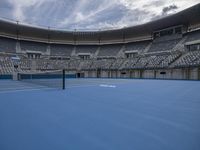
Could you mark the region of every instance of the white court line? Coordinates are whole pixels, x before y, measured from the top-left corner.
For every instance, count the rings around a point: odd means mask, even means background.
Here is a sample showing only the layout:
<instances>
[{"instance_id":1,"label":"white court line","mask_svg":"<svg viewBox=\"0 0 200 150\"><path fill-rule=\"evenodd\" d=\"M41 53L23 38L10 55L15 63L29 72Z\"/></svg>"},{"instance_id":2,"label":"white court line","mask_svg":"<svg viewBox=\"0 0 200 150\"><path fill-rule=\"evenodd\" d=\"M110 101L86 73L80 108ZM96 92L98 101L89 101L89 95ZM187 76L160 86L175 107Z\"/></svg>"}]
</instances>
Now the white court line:
<instances>
[{"instance_id":1,"label":"white court line","mask_svg":"<svg viewBox=\"0 0 200 150\"><path fill-rule=\"evenodd\" d=\"M101 87L110 88L116 88L116 85L113 85L103 84L98 85Z\"/></svg>"},{"instance_id":2,"label":"white court line","mask_svg":"<svg viewBox=\"0 0 200 150\"><path fill-rule=\"evenodd\" d=\"M32 91L36 91L47 90L60 89L58 88L34 88L36 89L32 88L34 89L21 89L17 90L5 91L0 91L0 94L7 93L12 93L21 92ZM66 89L75 88L84 87L88 87L97 86L99 85L91 85L83 86L85 85L81 86L76 86L66 87Z\"/></svg>"},{"instance_id":3,"label":"white court line","mask_svg":"<svg viewBox=\"0 0 200 150\"><path fill-rule=\"evenodd\" d=\"M40 88L42 89L36 88L38 89L24 89L18 90L4 91L0 91L0 94L9 93L23 92L30 91L35 91L46 90L55 89L53 88Z\"/></svg>"},{"instance_id":4,"label":"white court line","mask_svg":"<svg viewBox=\"0 0 200 150\"><path fill-rule=\"evenodd\" d=\"M22 87L18 87L8 88L3 88L1 89L0 87L0 90L4 91L9 90L15 90L28 89L36 89L36 87L32 87L20 86ZM40 88L46 88L44 87L37 87L37 89Z\"/></svg>"},{"instance_id":5,"label":"white court line","mask_svg":"<svg viewBox=\"0 0 200 150\"><path fill-rule=\"evenodd\" d=\"M97 86L97 87L101 86L102 87L108 87L115 88L116 86L116 85L128 83L126 82L119 82L115 83L115 85L111 85L112 83L104 81L100 81L96 80L99 82L94 81L96 82L86 82L88 83L92 83L94 84L86 85L81 85L76 83L73 85L69 85L69 87L67 87L67 82L66 85L66 89L74 88L89 87ZM0 91L0 93L9 93L16 92L31 91L47 90L58 89L60 88L49 88L51 87L45 88L45 86L41 86L33 88L33 87L25 85L26 86L23 86L21 87L28 88L30 87L30 89L24 89L8 88L4 89L7 90L12 90L10 91ZM84 84L83 82L82 84Z\"/></svg>"},{"instance_id":6,"label":"white court line","mask_svg":"<svg viewBox=\"0 0 200 150\"><path fill-rule=\"evenodd\" d=\"M84 85L76 86L66 87L66 89L74 88L85 87L89 87L98 86L98 84L93 84L95 85L90 84L92 85Z\"/></svg>"},{"instance_id":7,"label":"white court line","mask_svg":"<svg viewBox=\"0 0 200 150\"><path fill-rule=\"evenodd\" d=\"M20 87L18 88L23 87L33 87L33 84L12 84L2 85L1 83L0 88L1 89L3 89L11 87ZM37 85L38 87L39 87L39 85ZM40 86L40 87L44 87L42 86Z\"/></svg>"},{"instance_id":8,"label":"white court line","mask_svg":"<svg viewBox=\"0 0 200 150\"><path fill-rule=\"evenodd\" d=\"M38 86L40 85L36 86L31 86L30 84L28 85L10 85L7 87L3 87L1 88L0 86L0 90L10 90L15 89L19 89L23 88L21 89L26 88L33 88L31 89L35 88L33 89L38 88L43 88L44 87L45 88L47 86ZM12 86L12 87L11 88L11 86ZM15 88L15 86L16 86L16 87Z\"/></svg>"}]
</instances>

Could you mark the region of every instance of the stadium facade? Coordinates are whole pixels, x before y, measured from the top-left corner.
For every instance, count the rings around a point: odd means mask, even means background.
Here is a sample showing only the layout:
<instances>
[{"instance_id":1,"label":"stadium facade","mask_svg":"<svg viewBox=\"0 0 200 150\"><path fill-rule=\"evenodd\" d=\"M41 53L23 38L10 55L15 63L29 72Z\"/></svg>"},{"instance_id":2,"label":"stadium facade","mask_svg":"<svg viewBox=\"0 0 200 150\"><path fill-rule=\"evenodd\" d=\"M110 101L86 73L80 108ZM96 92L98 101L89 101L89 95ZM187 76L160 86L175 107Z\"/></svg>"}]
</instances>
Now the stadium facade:
<instances>
[{"instance_id":1,"label":"stadium facade","mask_svg":"<svg viewBox=\"0 0 200 150\"><path fill-rule=\"evenodd\" d=\"M141 78L164 79L175 79L196 80L200 80L200 4L199 4L176 14L168 16L164 18L140 25L121 29L96 31L67 31L55 29L30 26L2 19L0 21L0 74L2 78L10 76L17 72L28 72L49 71L61 69L66 69L68 74L72 74L78 77L88 77L121 78ZM13 57L18 59L14 61Z\"/></svg>"}]
</instances>

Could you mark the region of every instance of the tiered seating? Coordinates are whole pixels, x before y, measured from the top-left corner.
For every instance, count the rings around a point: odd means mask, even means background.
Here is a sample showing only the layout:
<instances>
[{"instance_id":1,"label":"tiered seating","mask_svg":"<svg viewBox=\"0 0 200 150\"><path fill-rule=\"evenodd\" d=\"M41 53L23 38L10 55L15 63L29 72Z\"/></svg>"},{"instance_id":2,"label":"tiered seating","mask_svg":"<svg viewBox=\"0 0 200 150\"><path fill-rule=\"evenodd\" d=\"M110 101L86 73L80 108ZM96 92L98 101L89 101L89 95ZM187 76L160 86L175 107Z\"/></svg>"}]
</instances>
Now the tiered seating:
<instances>
[{"instance_id":1,"label":"tiered seating","mask_svg":"<svg viewBox=\"0 0 200 150\"><path fill-rule=\"evenodd\" d=\"M79 68L83 70L90 70L94 60L93 59L90 59L86 60L82 60L80 64Z\"/></svg>"},{"instance_id":2,"label":"tiered seating","mask_svg":"<svg viewBox=\"0 0 200 150\"><path fill-rule=\"evenodd\" d=\"M46 52L47 48L47 44L38 42L28 41L20 41L21 50L24 51L35 51L42 52Z\"/></svg>"},{"instance_id":3,"label":"tiered seating","mask_svg":"<svg viewBox=\"0 0 200 150\"><path fill-rule=\"evenodd\" d=\"M13 53L17 52L16 51L16 40L2 37L0 37L0 52Z\"/></svg>"},{"instance_id":4,"label":"tiered seating","mask_svg":"<svg viewBox=\"0 0 200 150\"><path fill-rule=\"evenodd\" d=\"M160 55L156 56L149 56L149 60L147 65L146 68L158 68L160 63L164 60L166 59L167 55Z\"/></svg>"},{"instance_id":5,"label":"tiered seating","mask_svg":"<svg viewBox=\"0 0 200 150\"><path fill-rule=\"evenodd\" d=\"M94 54L96 51L98 47L99 46L87 45L82 45L80 46L76 46L76 53L89 53Z\"/></svg>"},{"instance_id":6,"label":"tiered seating","mask_svg":"<svg viewBox=\"0 0 200 150\"><path fill-rule=\"evenodd\" d=\"M126 59L124 63L121 68L124 69L131 69L135 68L136 63L138 62L139 58L135 57L137 58Z\"/></svg>"},{"instance_id":7,"label":"tiered seating","mask_svg":"<svg viewBox=\"0 0 200 150\"><path fill-rule=\"evenodd\" d=\"M28 59L21 59L20 62L20 66L19 67L21 71L26 71L31 70L31 61Z\"/></svg>"},{"instance_id":8,"label":"tiered seating","mask_svg":"<svg viewBox=\"0 0 200 150\"><path fill-rule=\"evenodd\" d=\"M148 52L154 52L165 51L169 51L173 50L174 47L178 44L180 40L179 39L175 39L175 40L164 41L160 42L153 42L153 43Z\"/></svg>"},{"instance_id":9,"label":"tiered seating","mask_svg":"<svg viewBox=\"0 0 200 150\"><path fill-rule=\"evenodd\" d=\"M13 67L12 62L10 57L4 56L0 56L0 73L1 75L5 75L12 74L13 70Z\"/></svg>"},{"instance_id":10,"label":"tiered seating","mask_svg":"<svg viewBox=\"0 0 200 150\"><path fill-rule=\"evenodd\" d=\"M122 46L123 45L116 44L114 45L105 45L101 46L98 56L101 57L116 57Z\"/></svg>"},{"instance_id":11,"label":"tiered seating","mask_svg":"<svg viewBox=\"0 0 200 150\"><path fill-rule=\"evenodd\" d=\"M148 46L150 42L148 41L144 42L139 42L129 43L125 44L125 49L123 50L128 51L137 51L135 50L140 51L142 51Z\"/></svg>"},{"instance_id":12,"label":"tiered seating","mask_svg":"<svg viewBox=\"0 0 200 150\"><path fill-rule=\"evenodd\" d=\"M200 40L200 30L198 31L192 32L188 34L188 37L186 42L195 41L196 40Z\"/></svg>"},{"instance_id":13,"label":"tiered seating","mask_svg":"<svg viewBox=\"0 0 200 150\"><path fill-rule=\"evenodd\" d=\"M68 67L68 65L69 61L67 60L47 60L49 59L44 60L40 59L42 60L37 60L37 70L54 70L63 69L67 69Z\"/></svg>"},{"instance_id":14,"label":"tiered seating","mask_svg":"<svg viewBox=\"0 0 200 150\"><path fill-rule=\"evenodd\" d=\"M169 67L169 65L179 58L181 55L180 53L174 53L176 54L171 54L166 57L166 59L165 59L160 63L159 68L164 68Z\"/></svg>"},{"instance_id":15,"label":"tiered seating","mask_svg":"<svg viewBox=\"0 0 200 150\"><path fill-rule=\"evenodd\" d=\"M200 57L193 62L194 66L200 66Z\"/></svg>"},{"instance_id":16,"label":"tiered seating","mask_svg":"<svg viewBox=\"0 0 200 150\"><path fill-rule=\"evenodd\" d=\"M120 58L118 59L117 59L111 64L110 69L115 70L116 70L120 69L123 64L125 60L126 59L122 59Z\"/></svg>"},{"instance_id":17,"label":"tiered seating","mask_svg":"<svg viewBox=\"0 0 200 150\"><path fill-rule=\"evenodd\" d=\"M195 66L199 66L200 64L200 60L199 62L200 58L200 51L192 51L190 52L185 55L179 60L174 64L174 67L184 67Z\"/></svg>"},{"instance_id":18,"label":"tiered seating","mask_svg":"<svg viewBox=\"0 0 200 150\"><path fill-rule=\"evenodd\" d=\"M117 68L128 69L151 69L160 68L169 67L170 64L174 62L177 58L179 58L181 54L177 53L175 54L166 54L160 55L142 56L129 59L123 59L120 61L124 62ZM118 60L119 59L113 63L114 65Z\"/></svg>"},{"instance_id":19,"label":"tiered seating","mask_svg":"<svg viewBox=\"0 0 200 150\"><path fill-rule=\"evenodd\" d=\"M110 69L110 67L114 61L113 59L101 59L93 61L91 68L91 69L95 70L93 69Z\"/></svg>"},{"instance_id":20,"label":"tiered seating","mask_svg":"<svg viewBox=\"0 0 200 150\"><path fill-rule=\"evenodd\" d=\"M136 69L152 69L169 68L192 67L200 66L200 53L199 48L194 51L186 52L185 54L181 54L185 50L178 52L177 47L177 42L180 45L185 42L186 38L181 40L180 35L175 35L171 36L166 36L160 37L155 39L151 46L149 41L123 44L114 44L98 46L92 45L82 45L78 46L57 44L50 44L50 56L42 55L43 59L42 58L35 60L37 65L32 68L31 60L27 59L25 54L19 61L19 67L14 69L14 71L22 71L26 72L36 68L38 72L39 71L64 69L75 70L95 70L99 69L106 70ZM48 48L48 44L36 42L26 41L20 41L22 51L28 51L47 52ZM13 70L13 66L10 54L1 54L0 59L0 74L12 74ZM6 52L15 53L16 45L16 40L0 37L0 52ZM84 53L97 54L98 49L98 56L91 59L84 60L79 58L73 54ZM200 31L196 31L188 34L184 37L188 37L186 42L200 39ZM123 58L123 51L140 51L140 53L136 53L136 55L131 55L132 58ZM150 48L148 52L143 52L147 47Z\"/></svg>"},{"instance_id":21,"label":"tiered seating","mask_svg":"<svg viewBox=\"0 0 200 150\"><path fill-rule=\"evenodd\" d=\"M79 67L81 61L79 58L78 60L76 59L72 60L71 60L68 62L67 69L73 70L77 70Z\"/></svg>"},{"instance_id":22,"label":"tiered seating","mask_svg":"<svg viewBox=\"0 0 200 150\"><path fill-rule=\"evenodd\" d=\"M64 69L75 70L94 70L99 69L106 70L133 69L150 69L172 67L187 67L200 66L200 51L191 51L181 57L180 53L157 55L142 56L138 56L134 58L128 59L123 58L113 59L103 58L105 59L96 59L82 60L78 59L66 60L58 60L42 59L38 59L36 62L36 69L39 71ZM13 68L11 57L5 56L1 56L0 59L0 74L12 74ZM31 60L27 59L21 59L19 63L19 67L14 71L26 72L31 70Z\"/></svg>"},{"instance_id":23,"label":"tiered seating","mask_svg":"<svg viewBox=\"0 0 200 150\"><path fill-rule=\"evenodd\" d=\"M151 57L140 57L134 67L136 69L144 69L148 63L150 61Z\"/></svg>"},{"instance_id":24,"label":"tiered seating","mask_svg":"<svg viewBox=\"0 0 200 150\"><path fill-rule=\"evenodd\" d=\"M61 60L57 62L57 64L59 67L59 69L67 69L68 67L68 63L69 65L70 60Z\"/></svg>"},{"instance_id":25,"label":"tiered seating","mask_svg":"<svg viewBox=\"0 0 200 150\"><path fill-rule=\"evenodd\" d=\"M72 50L73 52L74 46L72 45L67 45L55 44L51 44L51 53L50 54L54 56L71 56Z\"/></svg>"},{"instance_id":26,"label":"tiered seating","mask_svg":"<svg viewBox=\"0 0 200 150\"><path fill-rule=\"evenodd\" d=\"M37 60L37 70L52 70L56 67L53 66L57 63L56 62L55 60Z\"/></svg>"}]
</instances>

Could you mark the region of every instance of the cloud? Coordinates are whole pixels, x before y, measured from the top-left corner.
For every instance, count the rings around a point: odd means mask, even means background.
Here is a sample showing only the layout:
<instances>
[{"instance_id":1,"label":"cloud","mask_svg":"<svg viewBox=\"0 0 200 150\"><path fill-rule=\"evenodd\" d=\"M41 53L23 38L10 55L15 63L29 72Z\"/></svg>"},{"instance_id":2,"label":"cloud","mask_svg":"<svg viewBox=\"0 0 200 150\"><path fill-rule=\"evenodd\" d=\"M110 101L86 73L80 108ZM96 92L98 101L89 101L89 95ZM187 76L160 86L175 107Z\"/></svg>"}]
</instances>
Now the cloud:
<instances>
[{"instance_id":1,"label":"cloud","mask_svg":"<svg viewBox=\"0 0 200 150\"><path fill-rule=\"evenodd\" d=\"M31 17L37 15L40 10L44 8L40 7L42 6L42 4L54 1L56 0L5 0L8 2L13 6L13 9L11 10L13 15L13 19L23 22L31 22L30 18L33 18ZM28 12L37 12L35 13L29 14L31 13ZM42 16L38 17L38 19L43 19L40 17ZM48 10L51 10L50 6Z\"/></svg>"},{"instance_id":2,"label":"cloud","mask_svg":"<svg viewBox=\"0 0 200 150\"><path fill-rule=\"evenodd\" d=\"M109 1L105 0L100 0L102 1L96 0L80 0L82 1L77 1L77 3L75 5L74 9L70 14L70 16L65 18L65 19L61 21L59 25L60 27L64 26L68 24L74 24L74 26L75 26L81 23L86 21L91 22L93 20L97 20L95 19L96 15L98 17L100 13L103 16L105 16L107 11L108 10L114 6L116 4L114 0ZM106 12L105 13L105 14L102 13Z\"/></svg>"},{"instance_id":3,"label":"cloud","mask_svg":"<svg viewBox=\"0 0 200 150\"><path fill-rule=\"evenodd\" d=\"M137 0L139 1L131 0L68 0L0 0L0 17L10 18L25 23L42 26L54 28L59 28L69 30L79 29L83 30L85 29L89 30L100 29L121 28L141 24L171 14L178 12L195 4L200 3L200 0Z\"/></svg>"},{"instance_id":4,"label":"cloud","mask_svg":"<svg viewBox=\"0 0 200 150\"><path fill-rule=\"evenodd\" d=\"M168 14L175 11L175 10L179 8L175 5L171 5L167 7L165 7L163 8L162 13L164 15Z\"/></svg>"},{"instance_id":5,"label":"cloud","mask_svg":"<svg viewBox=\"0 0 200 150\"><path fill-rule=\"evenodd\" d=\"M8 0L9 3L13 5L13 11L12 9L13 15L13 17L17 20L21 21L25 21L27 16L24 14L27 12L24 12L24 9L31 6L37 7L38 5L39 4L43 2L43 0Z\"/></svg>"}]
</instances>

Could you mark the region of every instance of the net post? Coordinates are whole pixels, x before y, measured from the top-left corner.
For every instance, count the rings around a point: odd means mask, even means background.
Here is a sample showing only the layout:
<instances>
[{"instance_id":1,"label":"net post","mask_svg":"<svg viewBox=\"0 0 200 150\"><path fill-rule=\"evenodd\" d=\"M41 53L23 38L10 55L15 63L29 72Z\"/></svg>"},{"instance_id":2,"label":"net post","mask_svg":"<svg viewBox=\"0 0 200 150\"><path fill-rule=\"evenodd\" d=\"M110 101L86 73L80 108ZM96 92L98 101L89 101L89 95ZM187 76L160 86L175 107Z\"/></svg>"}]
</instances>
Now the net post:
<instances>
[{"instance_id":1,"label":"net post","mask_svg":"<svg viewBox=\"0 0 200 150\"><path fill-rule=\"evenodd\" d=\"M63 91L65 88L65 72L64 68L62 72L62 76L63 80L61 81L63 81L62 86Z\"/></svg>"}]
</instances>

